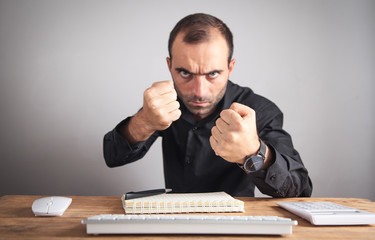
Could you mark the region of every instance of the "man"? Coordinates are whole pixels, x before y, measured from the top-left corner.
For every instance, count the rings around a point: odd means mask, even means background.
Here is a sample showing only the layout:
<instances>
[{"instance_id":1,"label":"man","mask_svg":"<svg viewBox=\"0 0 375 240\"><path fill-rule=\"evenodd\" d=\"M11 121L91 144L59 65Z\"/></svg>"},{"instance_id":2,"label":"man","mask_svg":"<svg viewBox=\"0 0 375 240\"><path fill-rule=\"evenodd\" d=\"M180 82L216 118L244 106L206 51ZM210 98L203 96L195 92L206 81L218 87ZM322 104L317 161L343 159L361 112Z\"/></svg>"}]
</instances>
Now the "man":
<instances>
[{"instance_id":1,"label":"man","mask_svg":"<svg viewBox=\"0 0 375 240\"><path fill-rule=\"evenodd\" d=\"M170 34L168 47L169 55L167 62L173 81L156 82L144 92L143 106L135 115L124 120L104 136L104 156L108 167L120 166L138 160L144 156L157 137L162 136L165 182L167 188L171 188L174 192L201 192L224 191L234 196L254 196L255 185L265 194L276 197L311 196L312 186L308 173L292 143L291 137L282 129L283 115L276 105L265 98L255 94L251 89L239 86L228 80L233 70L236 60L232 59L233 49L233 37L229 29L221 20L206 14L192 14L180 20Z\"/></svg>"}]
</instances>

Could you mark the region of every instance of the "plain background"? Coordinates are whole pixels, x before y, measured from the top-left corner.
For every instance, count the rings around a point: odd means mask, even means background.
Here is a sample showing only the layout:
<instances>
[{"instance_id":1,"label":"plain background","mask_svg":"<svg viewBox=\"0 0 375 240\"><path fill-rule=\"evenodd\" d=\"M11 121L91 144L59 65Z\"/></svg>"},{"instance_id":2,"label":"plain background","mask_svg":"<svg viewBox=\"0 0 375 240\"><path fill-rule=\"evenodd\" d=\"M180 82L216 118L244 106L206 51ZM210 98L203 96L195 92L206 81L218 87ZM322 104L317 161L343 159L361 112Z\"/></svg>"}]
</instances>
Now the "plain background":
<instances>
[{"instance_id":1,"label":"plain background","mask_svg":"<svg viewBox=\"0 0 375 240\"><path fill-rule=\"evenodd\" d=\"M354 0L280 1L218 1L191 0L187 1L148 1L74 0L70 1L36 0L0 0L0 194L87 195L106 195L121 196L124 192L164 187L160 138L153 146L148 154L140 161L110 170L105 164L102 151L102 137L124 118L135 113L142 105L143 91L155 81L171 79L166 64L168 35L177 21L190 13L203 12L215 15L227 23L234 35L236 65L231 80L249 88L275 102L285 114L284 127L293 137L294 143L310 173L314 186L313 197L357 197L375 200L375 120L375 1Z\"/></svg>"}]
</instances>

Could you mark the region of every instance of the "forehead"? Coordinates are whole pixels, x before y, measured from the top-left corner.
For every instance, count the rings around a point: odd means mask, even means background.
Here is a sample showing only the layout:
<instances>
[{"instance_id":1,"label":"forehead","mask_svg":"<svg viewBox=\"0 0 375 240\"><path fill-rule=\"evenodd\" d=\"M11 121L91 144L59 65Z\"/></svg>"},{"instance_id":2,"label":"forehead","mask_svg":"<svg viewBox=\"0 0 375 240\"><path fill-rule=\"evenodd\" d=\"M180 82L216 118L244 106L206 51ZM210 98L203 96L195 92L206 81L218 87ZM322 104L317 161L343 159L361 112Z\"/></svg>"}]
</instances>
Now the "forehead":
<instances>
[{"instance_id":1,"label":"forehead","mask_svg":"<svg viewBox=\"0 0 375 240\"><path fill-rule=\"evenodd\" d=\"M226 41L222 34L218 30L214 29L210 31L209 39L196 43L186 43L183 39L186 33L181 32L177 35L171 49L172 55L172 63L173 67L183 67L189 70L196 70L198 67L200 71L201 70L209 71L213 69L225 69L228 63L229 49Z\"/></svg>"}]
</instances>

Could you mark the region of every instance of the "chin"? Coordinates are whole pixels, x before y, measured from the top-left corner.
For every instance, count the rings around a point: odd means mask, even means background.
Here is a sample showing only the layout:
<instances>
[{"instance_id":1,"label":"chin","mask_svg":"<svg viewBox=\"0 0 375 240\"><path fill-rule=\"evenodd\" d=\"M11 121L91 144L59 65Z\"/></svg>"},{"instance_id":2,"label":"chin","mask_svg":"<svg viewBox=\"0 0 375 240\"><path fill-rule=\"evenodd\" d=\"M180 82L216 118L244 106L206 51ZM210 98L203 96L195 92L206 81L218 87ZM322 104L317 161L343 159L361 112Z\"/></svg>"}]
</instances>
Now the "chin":
<instances>
[{"instance_id":1,"label":"chin","mask_svg":"<svg viewBox=\"0 0 375 240\"><path fill-rule=\"evenodd\" d=\"M194 107L195 108L189 107L188 110L195 116L201 119L205 118L206 117L211 114L211 108L209 109L205 108L205 109Z\"/></svg>"}]
</instances>

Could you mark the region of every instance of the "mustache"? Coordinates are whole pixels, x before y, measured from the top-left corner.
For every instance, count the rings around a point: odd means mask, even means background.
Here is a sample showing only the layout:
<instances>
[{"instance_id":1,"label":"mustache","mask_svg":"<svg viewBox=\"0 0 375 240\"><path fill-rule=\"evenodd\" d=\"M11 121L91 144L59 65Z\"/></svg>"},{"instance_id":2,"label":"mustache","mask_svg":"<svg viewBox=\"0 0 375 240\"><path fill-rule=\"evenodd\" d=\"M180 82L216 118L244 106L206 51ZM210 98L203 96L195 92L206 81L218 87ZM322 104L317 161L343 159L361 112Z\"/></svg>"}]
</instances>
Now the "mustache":
<instances>
[{"instance_id":1,"label":"mustache","mask_svg":"<svg viewBox=\"0 0 375 240\"><path fill-rule=\"evenodd\" d=\"M212 100L212 96L203 96L191 95L187 95L185 96L184 97L185 101L190 102L211 102Z\"/></svg>"}]
</instances>

